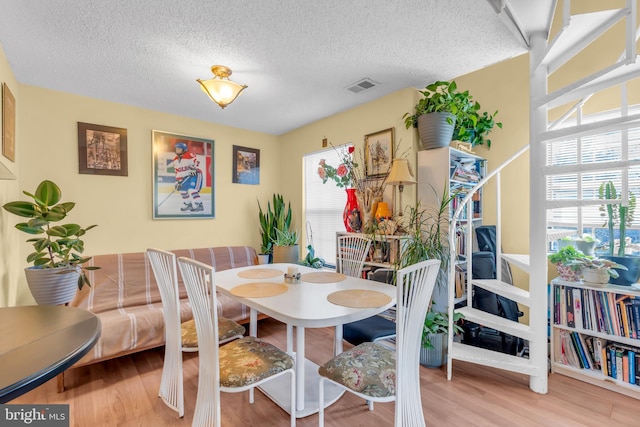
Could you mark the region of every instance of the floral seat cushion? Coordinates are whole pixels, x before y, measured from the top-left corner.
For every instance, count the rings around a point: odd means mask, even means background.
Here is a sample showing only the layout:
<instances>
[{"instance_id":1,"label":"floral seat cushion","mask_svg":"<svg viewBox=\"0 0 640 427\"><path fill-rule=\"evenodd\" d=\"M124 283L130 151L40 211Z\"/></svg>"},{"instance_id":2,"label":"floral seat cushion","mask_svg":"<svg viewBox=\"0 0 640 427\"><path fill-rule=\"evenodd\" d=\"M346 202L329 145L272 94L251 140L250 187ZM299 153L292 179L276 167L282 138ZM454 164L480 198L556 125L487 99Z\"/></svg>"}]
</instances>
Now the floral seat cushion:
<instances>
[{"instance_id":1,"label":"floral seat cushion","mask_svg":"<svg viewBox=\"0 0 640 427\"><path fill-rule=\"evenodd\" d=\"M340 354L319 368L319 374L356 392L373 397L389 397L395 395L396 370L396 353L387 348L370 342L365 342Z\"/></svg>"},{"instance_id":2,"label":"floral seat cushion","mask_svg":"<svg viewBox=\"0 0 640 427\"><path fill-rule=\"evenodd\" d=\"M218 317L218 332L220 341L226 340L237 335L244 335L246 329L241 325L232 320L222 317ZM198 342L195 321L192 319L182 323L181 328L182 346L185 348L198 348Z\"/></svg>"},{"instance_id":3,"label":"floral seat cushion","mask_svg":"<svg viewBox=\"0 0 640 427\"><path fill-rule=\"evenodd\" d=\"M253 337L245 337L238 340L233 341L220 347L219 352L220 376L220 384L224 387L241 387L255 383L293 367L293 358L273 345Z\"/></svg>"}]
</instances>

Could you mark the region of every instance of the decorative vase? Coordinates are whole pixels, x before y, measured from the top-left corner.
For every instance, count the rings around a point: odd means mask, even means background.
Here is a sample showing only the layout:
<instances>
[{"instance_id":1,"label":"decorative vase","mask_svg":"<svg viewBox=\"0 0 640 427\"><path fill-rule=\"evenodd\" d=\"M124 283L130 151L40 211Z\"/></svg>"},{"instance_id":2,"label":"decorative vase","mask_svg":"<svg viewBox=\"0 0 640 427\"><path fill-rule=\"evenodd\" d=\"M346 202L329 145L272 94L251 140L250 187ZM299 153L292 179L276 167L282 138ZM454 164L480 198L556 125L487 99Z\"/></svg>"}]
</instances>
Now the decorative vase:
<instances>
[{"instance_id":1,"label":"decorative vase","mask_svg":"<svg viewBox=\"0 0 640 427\"><path fill-rule=\"evenodd\" d=\"M369 228L372 224L375 218L376 209L379 203L382 199L382 195L381 191L370 188L367 188L363 191L356 191L356 196L358 204L358 209L360 210L362 222L362 228Z\"/></svg>"},{"instance_id":2,"label":"decorative vase","mask_svg":"<svg viewBox=\"0 0 640 427\"><path fill-rule=\"evenodd\" d=\"M379 202L377 206L376 212L375 216L377 221L380 222L380 221L391 217L390 210L389 212L388 204L385 202Z\"/></svg>"},{"instance_id":3,"label":"decorative vase","mask_svg":"<svg viewBox=\"0 0 640 427\"><path fill-rule=\"evenodd\" d=\"M356 189L352 188L346 189L347 195L347 200L343 214L343 219L345 226L347 232L360 232L362 225L362 220L360 211L358 205L356 194Z\"/></svg>"},{"instance_id":4,"label":"decorative vase","mask_svg":"<svg viewBox=\"0 0 640 427\"><path fill-rule=\"evenodd\" d=\"M25 269L26 278L30 290L36 302L40 305L61 305L70 302L74 297L78 288L79 271L74 268L63 267L53 268L43 268L29 267Z\"/></svg>"}]
</instances>

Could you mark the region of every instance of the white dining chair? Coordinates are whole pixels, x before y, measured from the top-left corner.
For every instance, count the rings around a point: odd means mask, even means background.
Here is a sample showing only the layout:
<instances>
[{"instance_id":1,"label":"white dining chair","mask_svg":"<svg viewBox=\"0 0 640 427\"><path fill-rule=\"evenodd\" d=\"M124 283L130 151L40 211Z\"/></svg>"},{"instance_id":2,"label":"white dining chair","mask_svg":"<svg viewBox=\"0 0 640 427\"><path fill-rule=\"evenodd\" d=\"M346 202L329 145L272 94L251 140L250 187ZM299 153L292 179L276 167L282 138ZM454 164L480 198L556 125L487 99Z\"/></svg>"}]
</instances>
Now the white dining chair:
<instances>
[{"instance_id":1,"label":"white dining chair","mask_svg":"<svg viewBox=\"0 0 640 427\"><path fill-rule=\"evenodd\" d=\"M362 272L366 258L369 252L371 244L371 240L363 236L357 235L344 235L338 237L337 260L337 272L354 277L361 277Z\"/></svg>"},{"instance_id":2,"label":"white dining chair","mask_svg":"<svg viewBox=\"0 0 640 427\"><path fill-rule=\"evenodd\" d=\"M249 401L253 404L253 389L263 383L286 374L290 374L291 409L290 425L294 427L296 423L295 401L296 393L294 362L292 357L271 344L254 337L244 337L219 347L218 342L218 317L214 309L217 305L217 299L213 267L189 258L181 257L177 260L193 311L199 346L199 369L198 390L192 426L220 427L221 423L220 404L220 392L240 392L249 390Z\"/></svg>"},{"instance_id":3,"label":"white dining chair","mask_svg":"<svg viewBox=\"0 0 640 427\"><path fill-rule=\"evenodd\" d=\"M319 425L324 426L324 383L328 381L368 401L383 402L395 401L395 427L425 426L420 391L419 357L425 316L430 303L440 264L440 260L426 260L397 271L396 280L397 286L396 351L375 343L366 342L342 353L320 367L318 371L321 376L319 386Z\"/></svg>"},{"instance_id":4,"label":"white dining chair","mask_svg":"<svg viewBox=\"0 0 640 427\"><path fill-rule=\"evenodd\" d=\"M172 252L151 248L146 251L160 292L162 302L165 327L165 354L159 395L165 404L179 413L179 417L184 417L183 369L182 364L182 352L198 352L198 344L195 326L193 319L181 323L180 304L176 257ZM221 344L243 337L246 328L229 319L221 319L218 327Z\"/></svg>"}]
</instances>

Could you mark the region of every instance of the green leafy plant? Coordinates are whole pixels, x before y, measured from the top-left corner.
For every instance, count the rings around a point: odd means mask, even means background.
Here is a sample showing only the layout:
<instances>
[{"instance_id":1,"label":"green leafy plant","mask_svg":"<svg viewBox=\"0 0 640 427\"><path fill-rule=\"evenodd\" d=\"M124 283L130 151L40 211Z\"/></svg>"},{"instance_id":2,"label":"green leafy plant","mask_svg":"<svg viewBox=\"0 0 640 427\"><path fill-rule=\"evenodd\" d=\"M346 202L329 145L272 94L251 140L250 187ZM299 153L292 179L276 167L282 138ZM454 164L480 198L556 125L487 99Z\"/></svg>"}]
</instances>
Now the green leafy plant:
<instances>
[{"instance_id":1,"label":"green leafy plant","mask_svg":"<svg viewBox=\"0 0 640 427\"><path fill-rule=\"evenodd\" d=\"M628 268L609 259L595 258L586 257L568 261L565 265L572 266L576 266L580 269L586 268L598 270L606 270L610 277L615 278L619 278L619 273L614 269L628 270Z\"/></svg>"},{"instance_id":2,"label":"green leafy plant","mask_svg":"<svg viewBox=\"0 0 640 427\"><path fill-rule=\"evenodd\" d=\"M307 245L307 254L305 258L301 262L301 264L307 266L318 269L324 267L324 262L321 258L315 257L315 251L312 245Z\"/></svg>"},{"instance_id":3,"label":"green leafy plant","mask_svg":"<svg viewBox=\"0 0 640 427\"><path fill-rule=\"evenodd\" d=\"M263 211L258 200L259 210L259 216L261 239L261 248L260 250L262 254L271 254L272 252L273 241L276 237L274 213L271 208L270 202L268 202L266 212ZM274 194L274 196L274 206L276 199Z\"/></svg>"},{"instance_id":4,"label":"green leafy plant","mask_svg":"<svg viewBox=\"0 0 640 427\"><path fill-rule=\"evenodd\" d=\"M487 136L495 126L502 128L502 123L495 121L494 117L498 114L497 109L492 115L485 111L480 113L481 105L473 99L468 90L462 92L458 91L456 81L435 81L420 92L423 96L416 105L414 114L404 113L403 118L407 129L417 126L418 117L425 114L436 112L451 113L455 118L448 118L447 122L454 125L454 139L469 143L473 146L486 144L490 149L491 141Z\"/></svg>"},{"instance_id":5,"label":"green leafy plant","mask_svg":"<svg viewBox=\"0 0 640 427\"><path fill-rule=\"evenodd\" d=\"M100 267L81 267L92 258L90 257L83 257L84 243L81 238L86 232L97 225L93 225L83 228L77 224L51 225L57 222L62 221L75 206L75 202L60 202L63 194L57 184L45 179L38 186L34 194L24 191L22 192L34 201L15 201L6 203L3 207L6 211L21 217L30 218L28 222L19 223L15 225L17 229L28 234L37 236L26 241L33 243L34 251L28 255L27 262L38 268L75 267L80 268L80 275L78 281L78 288L82 289L85 284L91 286L85 270L96 270Z\"/></svg>"},{"instance_id":6,"label":"green leafy plant","mask_svg":"<svg viewBox=\"0 0 640 427\"><path fill-rule=\"evenodd\" d=\"M448 322L449 320L448 313L435 311L431 309L426 313L422 334L422 345L426 348L433 348L433 346L429 340L428 336L431 334L435 334L442 333L447 334L449 331ZM463 329L456 323L464 317L461 313L454 313L453 324L454 333L457 334L463 332Z\"/></svg>"},{"instance_id":7,"label":"green leafy plant","mask_svg":"<svg viewBox=\"0 0 640 427\"><path fill-rule=\"evenodd\" d=\"M571 267L572 270L576 271L580 271L580 264L574 262L577 260L584 260L592 258L588 256L583 253L584 252L578 250L573 246L566 246L554 253L548 255L549 261L553 264L560 264Z\"/></svg>"},{"instance_id":8,"label":"green leafy plant","mask_svg":"<svg viewBox=\"0 0 640 427\"><path fill-rule=\"evenodd\" d=\"M626 248L626 230L633 222L636 203L636 196L629 190L628 197L628 203L626 206L622 203L616 204L602 204L599 209L602 216L607 218L603 226L607 226L609 237L609 255L614 256L614 226L619 225L619 245L618 256L624 256ZM612 181L605 181L601 183L598 192L598 198L605 200L612 200L621 199L621 195L619 195Z\"/></svg>"}]
</instances>

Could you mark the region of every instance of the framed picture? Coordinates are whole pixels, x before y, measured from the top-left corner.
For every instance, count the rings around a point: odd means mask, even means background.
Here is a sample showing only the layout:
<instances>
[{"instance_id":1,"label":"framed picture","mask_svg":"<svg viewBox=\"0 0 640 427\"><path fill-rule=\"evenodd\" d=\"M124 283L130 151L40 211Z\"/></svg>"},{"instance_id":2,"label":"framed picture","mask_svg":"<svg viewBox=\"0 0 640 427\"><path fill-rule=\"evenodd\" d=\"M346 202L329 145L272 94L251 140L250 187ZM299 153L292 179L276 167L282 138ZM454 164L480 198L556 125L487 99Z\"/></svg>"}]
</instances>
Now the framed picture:
<instances>
[{"instance_id":1,"label":"framed picture","mask_svg":"<svg viewBox=\"0 0 640 427\"><path fill-rule=\"evenodd\" d=\"M2 154L11 161L15 161L15 116L16 112L15 99L6 83L3 83L2 88Z\"/></svg>"},{"instance_id":2,"label":"framed picture","mask_svg":"<svg viewBox=\"0 0 640 427\"><path fill-rule=\"evenodd\" d=\"M128 172L127 149L127 129L78 122L78 140L79 174L85 174L127 176Z\"/></svg>"},{"instance_id":3,"label":"framed picture","mask_svg":"<svg viewBox=\"0 0 640 427\"><path fill-rule=\"evenodd\" d=\"M389 172L393 158L393 128L391 128L371 134L365 136L365 169L367 177L372 177L385 175Z\"/></svg>"},{"instance_id":4,"label":"framed picture","mask_svg":"<svg viewBox=\"0 0 640 427\"><path fill-rule=\"evenodd\" d=\"M257 185L260 183L260 150L251 148L233 145L233 174L232 181L233 183Z\"/></svg>"},{"instance_id":5,"label":"framed picture","mask_svg":"<svg viewBox=\"0 0 640 427\"><path fill-rule=\"evenodd\" d=\"M188 219L215 218L214 175L214 140L200 138L153 130L152 135L153 170L153 219Z\"/></svg>"}]
</instances>

